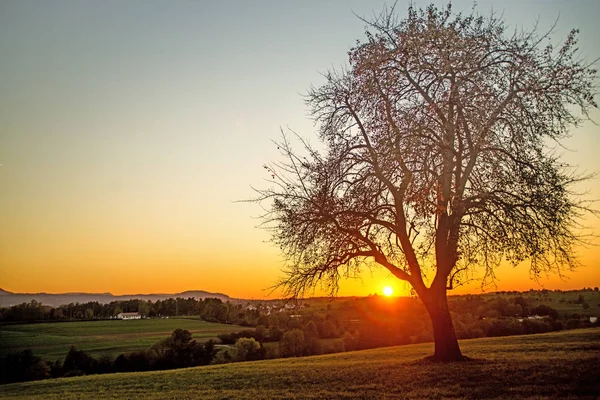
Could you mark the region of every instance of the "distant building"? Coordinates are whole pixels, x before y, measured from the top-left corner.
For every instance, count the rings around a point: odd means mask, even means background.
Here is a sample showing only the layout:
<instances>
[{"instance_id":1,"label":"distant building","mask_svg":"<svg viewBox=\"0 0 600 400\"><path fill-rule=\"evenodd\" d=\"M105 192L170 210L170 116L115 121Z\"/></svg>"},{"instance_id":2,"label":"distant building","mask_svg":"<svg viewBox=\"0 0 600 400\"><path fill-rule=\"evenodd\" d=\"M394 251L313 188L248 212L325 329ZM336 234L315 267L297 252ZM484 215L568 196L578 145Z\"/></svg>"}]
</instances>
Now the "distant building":
<instances>
[{"instance_id":1,"label":"distant building","mask_svg":"<svg viewBox=\"0 0 600 400\"><path fill-rule=\"evenodd\" d=\"M594 324L598 322L598 318L593 316L591 316L590 319L590 323Z\"/></svg>"},{"instance_id":2,"label":"distant building","mask_svg":"<svg viewBox=\"0 0 600 400\"><path fill-rule=\"evenodd\" d=\"M543 319L545 318L542 316L536 315L532 315L534 316L530 316L527 318L531 320L534 319L536 320Z\"/></svg>"},{"instance_id":3,"label":"distant building","mask_svg":"<svg viewBox=\"0 0 600 400\"><path fill-rule=\"evenodd\" d=\"M125 313L119 313L117 316L118 319L124 320L141 319L141 316L139 312L129 312Z\"/></svg>"}]
</instances>

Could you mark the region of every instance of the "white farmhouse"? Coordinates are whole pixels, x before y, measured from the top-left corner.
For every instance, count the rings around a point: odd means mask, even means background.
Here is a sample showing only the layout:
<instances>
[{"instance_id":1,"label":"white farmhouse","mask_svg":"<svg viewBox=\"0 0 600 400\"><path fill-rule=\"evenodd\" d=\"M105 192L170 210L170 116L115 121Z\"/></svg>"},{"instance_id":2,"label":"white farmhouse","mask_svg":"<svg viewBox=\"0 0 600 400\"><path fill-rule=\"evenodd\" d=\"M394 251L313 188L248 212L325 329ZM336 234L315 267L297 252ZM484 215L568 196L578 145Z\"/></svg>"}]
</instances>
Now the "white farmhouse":
<instances>
[{"instance_id":1,"label":"white farmhouse","mask_svg":"<svg viewBox=\"0 0 600 400\"><path fill-rule=\"evenodd\" d=\"M140 316L139 312L128 312L126 313L119 313L117 316L118 319L125 320L141 319L141 314Z\"/></svg>"}]
</instances>

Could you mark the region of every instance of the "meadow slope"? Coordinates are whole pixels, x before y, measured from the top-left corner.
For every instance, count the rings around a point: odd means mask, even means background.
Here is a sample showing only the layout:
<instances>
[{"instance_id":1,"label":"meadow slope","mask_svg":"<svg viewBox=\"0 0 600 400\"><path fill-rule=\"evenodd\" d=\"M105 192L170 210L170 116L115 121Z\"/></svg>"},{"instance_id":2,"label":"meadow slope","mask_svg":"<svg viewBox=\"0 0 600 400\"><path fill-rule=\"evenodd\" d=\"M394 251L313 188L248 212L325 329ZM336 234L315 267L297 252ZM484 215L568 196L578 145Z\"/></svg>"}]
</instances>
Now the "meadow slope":
<instances>
[{"instance_id":1,"label":"meadow slope","mask_svg":"<svg viewBox=\"0 0 600 400\"><path fill-rule=\"evenodd\" d=\"M122 353L128 353L147 349L161 340L169 336L177 328L185 329L191 332L193 338L199 342L205 342L211 339L216 340L219 334L237 332L248 328L240 326L207 322L196 318L179 318L161 319L156 318L130 321L112 320L61 322L17 324L8 324L0 325L0 356L5 356L7 353L27 349L31 349L35 354L45 360L52 361L64 358L72 345L97 358L104 355L115 357Z\"/></svg>"},{"instance_id":2,"label":"meadow slope","mask_svg":"<svg viewBox=\"0 0 600 400\"><path fill-rule=\"evenodd\" d=\"M595 398L600 395L600 327L535 335L466 340L461 342L463 352L474 360L448 364L437 364L422 359L432 353L432 344L411 345L293 359L282 359L143 373L129 373L58 379L0 386L0 397L6 399L95 399L102 398L125 399L201 399L234 398L268 399L277 398L310 399L351 399L392 398L396 399L449 398L459 399L566 398Z\"/></svg>"}]
</instances>

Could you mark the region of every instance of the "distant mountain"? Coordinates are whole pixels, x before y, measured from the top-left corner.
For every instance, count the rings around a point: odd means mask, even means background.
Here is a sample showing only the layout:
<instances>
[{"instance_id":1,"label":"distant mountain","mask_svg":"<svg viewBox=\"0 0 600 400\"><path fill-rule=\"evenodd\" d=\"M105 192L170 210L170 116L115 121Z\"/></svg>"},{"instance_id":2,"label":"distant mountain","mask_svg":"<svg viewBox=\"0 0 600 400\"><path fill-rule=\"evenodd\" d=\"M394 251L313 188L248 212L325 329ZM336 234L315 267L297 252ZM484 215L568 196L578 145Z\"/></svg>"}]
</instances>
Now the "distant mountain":
<instances>
[{"instance_id":1,"label":"distant mountain","mask_svg":"<svg viewBox=\"0 0 600 400\"><path fill-rule=\"evenodd\" d=\"M192 297L197 299L212 298L218 298L224 301L230 301L234 300L227 295L222 293L215 293L199 290L186 291L181 293L167 294L162 293L158 294L138 294L116 295L109 293L83 293L79 292L54 294L50 293L13 293L0 289L0 307L7 307L18 304L35 300L45 305L49 305L54 307L71 303L84 303L96 301L100 303L109 303L113 301L120 301L134 299L149 300L154 301L180 297L181 298L187 298Z\"/></svg>"}]
</instances>

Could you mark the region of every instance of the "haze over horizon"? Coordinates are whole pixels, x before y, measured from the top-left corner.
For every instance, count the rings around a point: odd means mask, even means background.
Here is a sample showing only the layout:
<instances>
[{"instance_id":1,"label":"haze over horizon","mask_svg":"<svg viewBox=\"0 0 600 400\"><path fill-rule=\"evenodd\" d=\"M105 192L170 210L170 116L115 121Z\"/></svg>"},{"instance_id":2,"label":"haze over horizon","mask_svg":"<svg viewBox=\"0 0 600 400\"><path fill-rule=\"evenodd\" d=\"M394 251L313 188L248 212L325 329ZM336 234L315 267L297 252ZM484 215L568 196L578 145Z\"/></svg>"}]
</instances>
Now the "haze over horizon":
<instances>
[{"instance_id":1,"label":"haze over horizon","mask_svg":"<svg viewBox=\"0 0 600 400\"><path fill-rule=\"evenodd\" d=\"M269 242L268 232L256 228L261 210L257 205L235 202L253 197L251 186L268 185L269 176L262 166L280 157L271 140L278 138L280 127L289 127L316 144L316 132L301 94L324 82L321 72L347 64L347 52L364 34L364 23L354 14L368 18L382 10L385 1L354 0L289 2L267 1L205 1L147 2L136 0L127 2L5 1L0 4L0 195L0 287L11 292L79 292L123 294L178 293L189 290L220 292L236 298L264 298L280 273L281 255ZM511 27L530 29L539 15L539 31L548 30L559 16L552 42L560 43L572 28L580 29L580 55L590 60L600 57L599 1L513 1L500 3L478 0L476 9L485 16L494 8ZM558 275L532 282L526 267L503 266L497 271L498 285L486 290L569 289L600 286L599 246L580 249L582 267L562 281ZM576 129L559 153L582 173L600 172L600 127L589 122ZM343 281L340 296L377 294L386 286L392 286L398 295L408 294L408 286L382 270L365 271L361 280ZM590 199L600 199L599 175L576 188ZM585 222L596 235L600 232L600 219L590 216ZM470 11L473 1L453 1L454 10ZM475 282L453 293L480 292L479 283ZM409 2L397 2L398 15L404 16ZM591 118L600 123L600 111L594 110ZM417 8L430 2L414 1Z\"/></svg>"}]
</instances>

